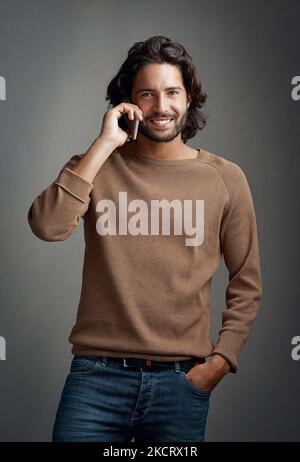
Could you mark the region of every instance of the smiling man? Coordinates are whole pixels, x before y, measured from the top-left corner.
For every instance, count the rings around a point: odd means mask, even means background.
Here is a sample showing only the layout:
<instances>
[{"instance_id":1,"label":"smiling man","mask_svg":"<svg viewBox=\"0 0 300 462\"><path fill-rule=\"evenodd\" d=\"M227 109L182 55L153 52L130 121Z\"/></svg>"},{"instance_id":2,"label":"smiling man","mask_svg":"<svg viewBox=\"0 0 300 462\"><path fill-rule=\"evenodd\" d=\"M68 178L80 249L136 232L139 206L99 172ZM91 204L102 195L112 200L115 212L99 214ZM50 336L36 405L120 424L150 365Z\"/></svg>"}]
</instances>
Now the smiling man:
<instances>
[{"instance_id":1,"label":"smiling man","mask_svg":"<svg viewBox=\"0 0 300 462\"><path fill-rule=\"evenodd\" d=\"M182 80L180 69L176 66L165 63L163 64L150 64L141 69L135 77L131 94L131 100L143 110L144 116L144 120L140 123L139 134L139 143L140 148L150 149L151 153L162 158L174 159L181 158L185 156L193 158L197 155L197 151L184 145L180 135L187 121L188 115L188 108L190 104L191 97L188 95Z\"/></svg>"},{"instance_id":2,"label":"smiling man","mask_svg":"<svg viewBox=\"0 0 300 462\"><path fill-rule=\"evenodd\" d=\"M45 241L61 241L67 239L84 219L85 251L81 293L76 322L69 337L74 355L61 397L53 430L53 441L85 441L128 442L134 437L135 442L201 442L204 438L211 393L227 372L236 373L238 369L238 357L245 343L258 312L262 291L259 250L254 207L249 185L242 169L232 161L201 148L193 149L186 142L205 126L206 120L202 110L206 97L191 57L182 45L166 37L157 36L134 44L119 71L109 84L106 97L110 107L105 113L100 133L85 153L74 155L63 167L54 181L36 197L28 212L28 220L34 234ZM210 338L210 293L212 277L219 266L223 255L229 276L221 327L215 345ZM133 141L130 122L139 121L137 138Z\"/></svg>"},{"instance_id":3,"label":"smiling man","mask_svg":"<svg viewBox=\"0 0 300 462\"><path fill-rule=\"evenodd\" d=\"M191 101L191 96L187 94L187 91L182 80L181 69L177 66L166 63L150 64L141 68L134 78L133 87L131 93L131 101L143 110L144 117L140 124L137 144L140 150L151 153L151 156L157 157L163 159L183 159L196 158L198 151L184 144L181 134L187 123L189 114L188 111Z\"/></svg>"}]
</instances>

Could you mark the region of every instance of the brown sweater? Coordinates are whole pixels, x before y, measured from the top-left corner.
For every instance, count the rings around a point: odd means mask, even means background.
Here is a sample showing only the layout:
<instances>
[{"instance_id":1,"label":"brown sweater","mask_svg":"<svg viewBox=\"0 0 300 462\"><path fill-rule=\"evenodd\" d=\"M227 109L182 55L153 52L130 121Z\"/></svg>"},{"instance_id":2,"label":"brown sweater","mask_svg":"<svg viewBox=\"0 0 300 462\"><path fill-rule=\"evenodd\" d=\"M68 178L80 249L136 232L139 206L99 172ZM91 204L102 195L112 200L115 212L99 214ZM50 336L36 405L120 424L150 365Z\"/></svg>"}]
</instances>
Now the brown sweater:
<instances>
[{"instance_id":1,"label":"brown sweater","mask_svg":"<svg viewBox=\"0 0 300 462\"><path fill-rule=\"evenodd\" d=\"M172 160L151 158L137 149L135 142L130 142L115 150L106 160L91 183L72 170L84 154L75 155L65 164L55 181L36 197L28 212L28 220L34 235L46 241L61 241L70 237L83 218L84 222L85 251L81 292L76 322L69 336L73 354L82 355L143 358L164 361L176 361L218 353L228 360L234 373L238 370L238 356L244 345L257 314L262 293L259 250L255 213L251 194L245 174L238 165L224 158L199 148L196 159ZM210 296L212 276L220 264L222 253L229 272L229 281L226 292L226 304L216 345L210 340Z\"/></svg>"}]
</instances>

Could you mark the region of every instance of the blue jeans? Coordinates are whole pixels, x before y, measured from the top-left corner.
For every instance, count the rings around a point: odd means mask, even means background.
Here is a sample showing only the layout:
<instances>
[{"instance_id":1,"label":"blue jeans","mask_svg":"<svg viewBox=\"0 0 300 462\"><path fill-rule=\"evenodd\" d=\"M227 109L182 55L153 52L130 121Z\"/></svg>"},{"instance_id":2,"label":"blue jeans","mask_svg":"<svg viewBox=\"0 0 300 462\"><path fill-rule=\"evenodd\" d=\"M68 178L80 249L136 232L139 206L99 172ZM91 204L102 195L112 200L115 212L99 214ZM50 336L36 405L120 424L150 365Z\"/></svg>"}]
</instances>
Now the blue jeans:
<instances>
[{"instance_id":1,"label":"blue jeans","mask_svg":"<svg viewBox=\"0 0 300 462\"><path fill-rule=\"evenodd\" d=\"M204 441L205 428L209 406L211 391L203 391L193 385L186 376L187 372L196 365L195 361L205 362L205 358L198 358L182 361L165 363L156 361L150 368L145 366L145 360L130 358L127 363L136 367L124 367L124 363L122 358L82 356L74 356L62 393L57 412L53 430L52 442L60 441L129 442L134 438L135 443L154 442L199 442ZM137 367L140 362L144 363L142 367Z\"/></svg>"}]
</instances>

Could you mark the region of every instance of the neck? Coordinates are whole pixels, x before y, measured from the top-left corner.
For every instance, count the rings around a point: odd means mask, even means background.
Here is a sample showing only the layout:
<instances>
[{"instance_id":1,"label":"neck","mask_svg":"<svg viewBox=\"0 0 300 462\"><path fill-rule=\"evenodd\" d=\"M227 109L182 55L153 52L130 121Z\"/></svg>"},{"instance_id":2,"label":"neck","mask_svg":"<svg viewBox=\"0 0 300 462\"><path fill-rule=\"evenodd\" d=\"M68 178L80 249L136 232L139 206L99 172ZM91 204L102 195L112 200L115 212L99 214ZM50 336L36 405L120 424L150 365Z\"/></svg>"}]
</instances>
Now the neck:
<instances>
[{"instance_id":1,"label":"neck","mask_svg":"<svg viewBox=\"0 0 300 462\"><path fill-rule=\"evenodd\" d=\"M182 157L183 153L185 153L190 149L184 144L180 135L179 134L176 138L169 142L162 142L160 143L150 140L141 134L138 134L136 141L137 148L147 155L160 159L178 159Z\"/></svg>"}]
</instances>

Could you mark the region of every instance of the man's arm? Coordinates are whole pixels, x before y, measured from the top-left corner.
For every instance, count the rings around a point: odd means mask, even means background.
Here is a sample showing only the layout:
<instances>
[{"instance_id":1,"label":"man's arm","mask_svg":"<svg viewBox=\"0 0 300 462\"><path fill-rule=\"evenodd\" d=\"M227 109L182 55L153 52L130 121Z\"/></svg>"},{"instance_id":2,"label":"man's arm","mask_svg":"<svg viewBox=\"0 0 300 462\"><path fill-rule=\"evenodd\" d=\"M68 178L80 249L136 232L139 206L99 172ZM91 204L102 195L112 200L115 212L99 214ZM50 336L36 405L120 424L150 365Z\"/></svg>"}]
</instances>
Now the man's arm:
<instances>
[{"instance_id":1,"label":"man's arm","mask_svg":"<svg viewBox=\"0 0 300 462\"><path fill-rule=\"evenodd\" d=\"M142 111L134 104L123 102L105 112L102 123L101 132L85 154L73 156L63 167L56 180L39 194L31 205L27 215L28 222L34 234L41 239L47 241L62 241L71 235L88 209L90 201L90 194L93 188L93 182L99 170L110 155L118 147L123 145L128 138L129 134L120 128L118 122L121 117L128 113L130 119L143 120Z\"/></svg>"},{"instance_id":2,"label":"man's arm","mask_svg":"<svg viewBox=\"0 0 300 462\"><path fill-rule=\"evenodd\" d=\"M249 335L251 327L258 313L259 305L262 294L262 287L259 249L256 220L251 192L245 175L239 166L230 162L226 170L222 175L228 191L228 201L222 219L220 233L220 241L225 263L229 273L229 281L226 291L226 303L227 307L222 314L222 324L217 342L212 355L218 354L228 361L230 365L230 372L236 373L238 368L238 357Z\"/></svg>"},{"instance_id":3,"label":"man's arm","mask_svg":"<svg viewBox=\"0 0 300 462\"><path fill-rule=\"evenodd\" d=\"M101 140L98 137L92 144L85 154L75 155L64 165L55 181L54 181L35 198L27 214L28 222L34 234L41 239L47 241L62 241L69 237L74 231L80 222L80 217L83 217L88 209L90 201L90 194L93 188L93 182L96 175L108 157L115 149L114 145Z\"/></svg>"},{"instance_id":4,"label":"man's arm","mask_svg":"<svg viewBox=\"0 0 300 462\"><path fill-rule=\"evenodd\" d=\"M187 374L189 379L202 390L212 390L224 376L228 372L236 373L238 366L238 356L249 334L251 326L256 318L262 293L259 250L255 213L250 189L244 173L239 166L230 162L226 171L219 172L225 183L228 193L228 201L223 215L220 232L220 240L225 263L229 272L229 281L226 291L226 302L227 308L222 314L222 325L215 348L205 364L193 367Z\"/></svg>"}]
</instances>

